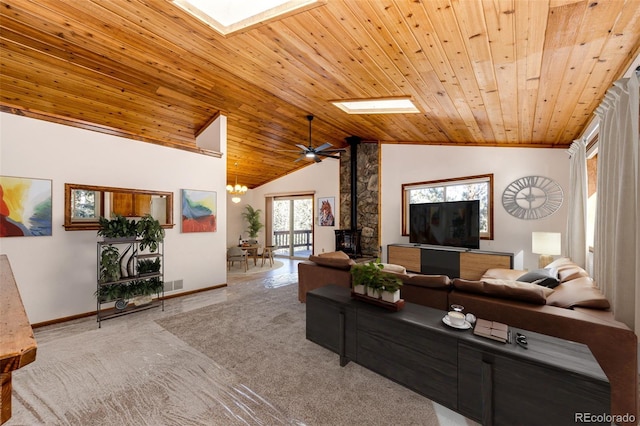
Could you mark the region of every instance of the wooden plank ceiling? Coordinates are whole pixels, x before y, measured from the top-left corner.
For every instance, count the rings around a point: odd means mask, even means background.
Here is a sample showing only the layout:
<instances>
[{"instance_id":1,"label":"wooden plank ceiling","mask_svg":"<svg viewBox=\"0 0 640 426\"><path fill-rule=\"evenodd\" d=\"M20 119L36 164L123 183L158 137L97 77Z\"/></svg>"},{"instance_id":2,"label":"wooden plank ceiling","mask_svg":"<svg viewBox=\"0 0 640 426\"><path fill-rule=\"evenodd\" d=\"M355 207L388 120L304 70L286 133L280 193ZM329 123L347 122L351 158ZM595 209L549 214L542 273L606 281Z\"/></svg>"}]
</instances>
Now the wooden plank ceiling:
<instances>
[{"instance_id":1,"label":"wooden plank ceiling","mask_svg":"<svg viewBox=\"0 0 640 426\"><path fill-rule=\"evenodd\" d=\"M371 142L503 146L567 147L584 129L607 89L629 66L640 51L640 0L585 1L557 0L428 0L327 0L316 7L225 37L166 0L0 0L1 59L0 78L1 110L211 155L195 146L195 135L220 112L228 116L228 181L233 182L237 168L239 182L253 188L310 164L306 161L296 162L295 143L308 144L307 114L313 114L313 146L329 141L337 147L346 146L345 138L353 134ZM396 96L411 95L421 114L378 115L348 115L331 104L329 100Z\"/></svg>"}]
</instances>

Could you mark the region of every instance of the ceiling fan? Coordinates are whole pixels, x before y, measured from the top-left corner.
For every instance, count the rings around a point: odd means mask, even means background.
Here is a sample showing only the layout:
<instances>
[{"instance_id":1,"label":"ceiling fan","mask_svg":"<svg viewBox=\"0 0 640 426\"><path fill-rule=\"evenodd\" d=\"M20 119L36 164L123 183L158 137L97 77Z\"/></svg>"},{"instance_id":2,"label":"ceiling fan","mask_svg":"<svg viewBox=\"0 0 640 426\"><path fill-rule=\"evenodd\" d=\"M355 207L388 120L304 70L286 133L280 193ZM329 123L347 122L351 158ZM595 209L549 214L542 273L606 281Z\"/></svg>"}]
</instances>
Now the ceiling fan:
<instances>
[{"instance_id":1,"label":"ceiling fan","mask_svg":"<svg viewBox=\"0 0 640 426\"><path fill-rule=\"evenodd\" d=\"M314 117L313 115L307 115L306 117L309 122L309 134L308 147L301 144L294 144L302 150L293 152L300 152L300 157L293 161L297 162L305 158L314 159L315 162L321 162L322 160L320 157L339 159L340 157L333 154L346 151L343 149L327 149L333 146L331 143L327 142L315 148L312 146L311 129L311 123Z\"/></svg>"}]
</instances>

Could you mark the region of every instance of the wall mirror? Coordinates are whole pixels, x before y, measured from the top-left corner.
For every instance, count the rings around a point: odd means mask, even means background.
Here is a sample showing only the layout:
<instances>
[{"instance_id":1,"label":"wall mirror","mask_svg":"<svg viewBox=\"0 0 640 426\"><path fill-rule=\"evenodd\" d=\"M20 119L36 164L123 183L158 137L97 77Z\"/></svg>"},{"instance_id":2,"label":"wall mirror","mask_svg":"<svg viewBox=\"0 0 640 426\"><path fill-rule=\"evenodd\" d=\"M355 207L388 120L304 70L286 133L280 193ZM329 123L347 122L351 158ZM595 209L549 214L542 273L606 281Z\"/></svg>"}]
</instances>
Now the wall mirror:
<instances>
[{"instance_id":1,"label":"wall mirror","mask_svg":"<svg viewBox=\"0 0 640 426\"><path fill-rule=\"evenodd\" d=\"M173 193L169 192L87 185L65 183L65 219L64 224L65 230L96 230L100 229L99 220L101 216L111 218L118 214L133 219L149 214L160 222L163 228L173 228Z\"/></svg>"}]
</instances>

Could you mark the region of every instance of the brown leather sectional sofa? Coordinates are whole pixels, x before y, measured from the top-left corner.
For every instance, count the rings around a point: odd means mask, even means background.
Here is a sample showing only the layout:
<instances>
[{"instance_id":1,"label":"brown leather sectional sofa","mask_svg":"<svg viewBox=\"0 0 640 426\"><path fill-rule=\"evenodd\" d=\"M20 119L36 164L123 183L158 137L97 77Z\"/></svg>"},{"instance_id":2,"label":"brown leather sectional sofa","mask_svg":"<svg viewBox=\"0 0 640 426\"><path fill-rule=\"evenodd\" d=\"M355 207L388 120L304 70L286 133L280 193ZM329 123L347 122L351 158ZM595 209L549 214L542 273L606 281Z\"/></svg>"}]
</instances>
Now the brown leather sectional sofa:
<instances>
[{"instance_id":1,"label":"brown leather sectional sofa","mask_svg":"<svg viewBox=\"0 0 640 426\"><path fill-rule=\"evenodd\" d=\"M586 271L568 259L559 259L546 268L557 270L559 285L552 289L517 281L526 271L503 269L489 269L479 281L456 279L451 280L445 276L434 276L406 273L389 265L387 271L397 273L403 281L401 296L405 301L445 310L452 304L459 304L479 318L502 322L520 328L586 344L590 349L609 379L611 386L611 413L615 415L633 414L636 425L638 420L638 377L637 336L628 326L614 319L607 300L594 286ZM298 265L300 302L306 302L306 292L325 285L334 284L346 287L351 287L351 267L355 262L342 253L330 253L323 256L313 256Z\"/></svg>"}]
</instances>

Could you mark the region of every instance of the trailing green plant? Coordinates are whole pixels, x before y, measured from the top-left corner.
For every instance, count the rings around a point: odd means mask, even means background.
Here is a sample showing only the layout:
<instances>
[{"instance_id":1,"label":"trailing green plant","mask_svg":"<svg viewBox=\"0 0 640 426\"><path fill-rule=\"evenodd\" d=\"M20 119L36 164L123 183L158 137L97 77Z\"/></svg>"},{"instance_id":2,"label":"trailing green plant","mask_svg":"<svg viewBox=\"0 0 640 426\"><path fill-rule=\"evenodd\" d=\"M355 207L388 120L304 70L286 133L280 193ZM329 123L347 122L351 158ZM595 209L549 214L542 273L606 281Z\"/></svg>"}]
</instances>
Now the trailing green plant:
<instances>
[{"instance_id":1,"label":"trailing green plant","mask_svg":"<svg viewBox=\"0 0 640 426\"><path fill-rule=\"evenodd\" d=\"M352 266L350 272L352 276L352 286L361 285L378 290L382 290L394 292L399 289L402 284L402 280L394 274L383 271L384 265L378 260L362 264L357 264Z\"/></svg>"},{"instance_id":2,"label":"trailing green plant","mask_svg":"<svg viewBox=\"0 0 640 426\"><path fill-rule=\"evenodd\" d=\"M135 221L126 219L123 215L117 215L113 218L111 220L101 216L99 219L100 228L96 234L105 238L136 238L138 233L137 229L137 225Z\"/></svg>"},{"instance_id":3,"label":"trailing green plant","mask_svg":"<svg viewBox=\"0 0 640 426\"><path fill-rule=\"evenodd\" d=\"M130 295L130 291L128 283L118 283L120 284L115 284L100 286L94 294L100 301L105 302L114 301L120 299L127 299Z\"/></svg>"},{"instance_id":4,"label":"trailing green plant","mask_svg":"<svg viewBox=\"0 0 640 426\"><path fill-rule=\"evenodd\" d=\"M119 259L120 257L119 250L114 246L110 244L102 246L102 249L100 257L100 282L112 282L120 279L120 266Z\"/></svg>"},{"instance_id":5,"label":"trailing green plant","mask_svg":"<svg viewBox=\"0 0 640 426\"><path fill-rule=\"evenodd\" d=\"M147 214L138 221L136 226L137 234L141 240L140 245L140 250L144 250L148 247L150 252L156 252L159 244L164 240L165 232L158 220L154 219L151 215Z\"/></svg>"},{"instance_id":6,"label":"trailing green plant","mask_svg":"<svg viewBox=\"0 0 640 426\"><path fill-rule=\"evenodd\" d=\"M148 259L144 259L138 260L137 268L138 270L138 274L141 275L160 272L161 266L161 262L159 257L154 260Z\"/></svg>"},{"instance_id":7,"label":"trailing green plant","mask_svg":"<svg viewBox=\"0 0 640 426\"><path fill-rule=\"evenodd\" d=\"M255 209L250 205L246 205L245 210L242 214L242 216L248 223L248 227L247 231L250 237L255 239L258 235L259 231L265 226L260 222L260 217L261 209Z\"/></svg>"},{"instance_id":8,"label":"trailing green plant","mask_svg":"<svg viewBox=\"0 0 640 426\"><path fill-rule=\"evenodd\" d=\"M163 282L160 278L156 277L146 280L136 280L131 282L129 286L130 288L130 297L144 295L149 295L156 294L162 290Z\"/></svg>"},{"instance_id":9,"label":"trailing green plant","mask_svg":"<svg viewBox=\"0 0 640 426\"><path fill-rule=\"evenodd\" d=\"M164 284L160 278L156 277L146 280L135 280L123 283L99 286L98 290L93 294L102 302L107 302L122 299L126 300L136 296L149 295L157 294L161 291Z\"/></svg>"}]
</instances>

